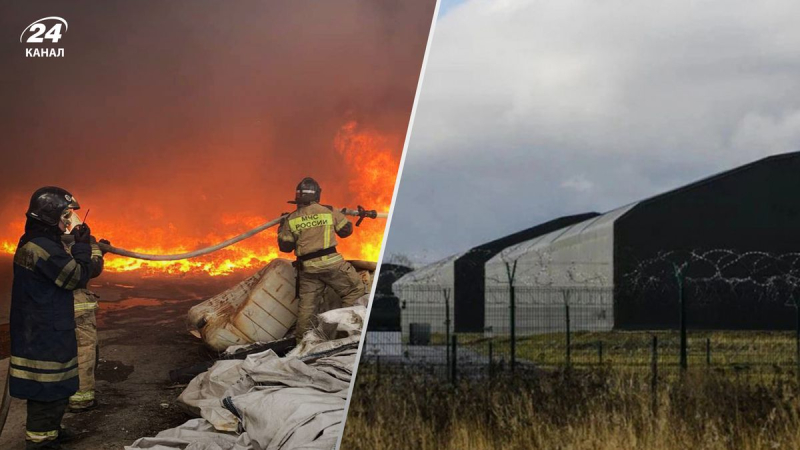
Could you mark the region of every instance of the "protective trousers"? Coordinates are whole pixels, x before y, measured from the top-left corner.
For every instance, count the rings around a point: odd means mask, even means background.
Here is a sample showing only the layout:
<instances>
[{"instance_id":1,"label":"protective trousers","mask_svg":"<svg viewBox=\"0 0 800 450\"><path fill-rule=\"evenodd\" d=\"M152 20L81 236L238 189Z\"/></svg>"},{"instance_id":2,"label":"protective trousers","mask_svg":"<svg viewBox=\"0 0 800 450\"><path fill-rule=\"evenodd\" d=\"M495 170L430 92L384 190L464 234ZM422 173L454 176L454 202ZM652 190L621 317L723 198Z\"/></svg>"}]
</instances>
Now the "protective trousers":
<instances>
[{"instance_id":1,"label":"protective trousers","mask_svg":"<svg viewBox=\"0 0 800 450\"><path fill-rule=\"evenodd\" d=\"M48 402L40 402L32 400L27 400L26 444L26 449L60 449L59 434L62 419L68 403L68 399L64 399Z\"/></svg>"},{"instance_id":2,"label":"protective trousers","mask_svg":"<svg viewBox=\"0 0 800 450\"><path fill-rule=\"evenodd\" d=\"M298 286L299 306L297 321L295 331L295 336L299 342L306 331L314 326L312 321L324 299L323 292L326 286L330 287L342 300L342 307L352 306L358 298L364 295L366 291L365 286L357 272L349 262L342 260L334 263L324 269L300 270L298 274L299 280Z\"/></svg>"},{"instance_id":3,"label":"protective trousers","mask_svg":"<svg viewBox=\"0 0 800 450\"><path fill-rule=\"evenodd\" d=\"M78 348L78 360L79 388L77 392L69 398L69 406L71 410L79 410L93 406L95 398L95 370L97 354L97 330L96 323L97 295L87 289L75 290L75 311L76 333Z\"/></svg>"}]
</instances>

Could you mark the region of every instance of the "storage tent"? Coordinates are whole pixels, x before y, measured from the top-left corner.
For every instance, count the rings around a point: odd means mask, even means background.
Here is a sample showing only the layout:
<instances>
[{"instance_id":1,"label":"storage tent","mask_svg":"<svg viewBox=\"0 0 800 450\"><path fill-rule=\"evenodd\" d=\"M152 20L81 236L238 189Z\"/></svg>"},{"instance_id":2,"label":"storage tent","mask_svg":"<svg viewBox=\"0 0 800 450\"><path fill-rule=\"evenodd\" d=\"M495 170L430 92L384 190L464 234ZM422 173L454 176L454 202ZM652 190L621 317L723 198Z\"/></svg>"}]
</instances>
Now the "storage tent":
<instances>
[{"instance_id":1,"label":"storage tent","mask_svg":"<svg viewBox=\"0 0 800 450\"><path fill-rule=\"evenodd\" d=\"M486 301L484 267L485 262L507 247L598 215L598 213L586 213L556 219L489 242L433 263L405 275L392 285L393 292L400 298L403 308L403 330L407 332L409 323L421 322L430 324L432 333L444 333L448 320L454 332L484 332L485 310Z\"/></svg>"},{"instance_id":2,"label":"storage tent","mask_svg":"<svg viewBox=\"0 0 800 450\"><path fill-rule=\"evenodd\" d=\"M737 252L758 251L780 254L800 251L800 153L796 152L766 158L560 229L507 248L489 260L485 267L485 282L488 289L496 292L495 305L508 305L507 264L517 264L514 286L532 289L556 286L610 293L614 298L597 301L614 309L612 314L598 314L595 325L588 324L587 329L619 328L624 329L650 329L676 327L679 317L675 289L669 288L669 280L664 280L665 289L645 293L632 288L630 278L640 263L665 252L676 251L727 249ZM793 325L794 317L786 302L761 300L757 295L741 295L721 288L712 301L688 298L690 326L694 328L725 329L758 329L787 328Z\"/></svg>"}]
</instances>

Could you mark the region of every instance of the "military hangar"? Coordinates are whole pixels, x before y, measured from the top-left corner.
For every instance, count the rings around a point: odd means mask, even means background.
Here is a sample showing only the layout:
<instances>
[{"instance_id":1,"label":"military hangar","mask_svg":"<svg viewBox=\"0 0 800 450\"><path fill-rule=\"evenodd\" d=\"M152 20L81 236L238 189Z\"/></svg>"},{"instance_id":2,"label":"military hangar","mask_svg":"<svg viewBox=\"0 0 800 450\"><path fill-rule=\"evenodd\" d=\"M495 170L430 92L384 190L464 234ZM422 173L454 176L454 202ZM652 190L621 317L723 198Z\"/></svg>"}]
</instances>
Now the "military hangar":
<instances>
[{"instance_id":1,"label":"military hangar","mask_svg":"<svg viewBox=\"0 0 800 450\"><path fill-rule=\"evenodd\" d=\"M495 292L508 292L507 265L517 263L514 286L535 289L552 287L608 290L613 296L613 323L606 323L609 315L598 316L594 329L655 329L676 327L679 319L675 288L671 288L668 280L664 280L664 289L641 292L627 285L640 263L665 252L725 249L740 253L754 251L782 254L800 251L800 151L768 157L560 229L507 248L487 261L485 267L485 287ZM794 324L794 314L784 301L764 301L755 293L744 295L723 288L717 290L713 300L688 298L689 327L712 329L768 329L791 328ZM501 304L508 302L507 298L495 299Z\"/></svg>"},{"instance_id":2,"label":"military hangar","mask_svg":"<svg viewBox=\"0 0 800 450\"><path fill-rule=\"evenodd\" d=\"M467 251L443 259L406 274L392 284L392 290L399 298L403 306L403 329L407 334L410 323L424 322L431 324L431 332L444 334L446 321L450 321L450 330L457 332L483 332L485 327L486 296L484 267L486 262L507 247L599 215L594 212L559 218L512 234L475 247Z\"/></svg>"},{"instance_id":3,"label":"military hangar","mask_svg":"<svg viewBox=\"0 0 800 450\"><path fill-rule=\"evenodd\" d=\"M479 332L484 331L486 319L486 282L485 263L503 250L513 245L597 216L599 213L591 212L570 216L562 217L518 232L473 248L454 260L452 269L454 274L453 285L455 328L455 332Z\"/></svg>"}]
</instances>

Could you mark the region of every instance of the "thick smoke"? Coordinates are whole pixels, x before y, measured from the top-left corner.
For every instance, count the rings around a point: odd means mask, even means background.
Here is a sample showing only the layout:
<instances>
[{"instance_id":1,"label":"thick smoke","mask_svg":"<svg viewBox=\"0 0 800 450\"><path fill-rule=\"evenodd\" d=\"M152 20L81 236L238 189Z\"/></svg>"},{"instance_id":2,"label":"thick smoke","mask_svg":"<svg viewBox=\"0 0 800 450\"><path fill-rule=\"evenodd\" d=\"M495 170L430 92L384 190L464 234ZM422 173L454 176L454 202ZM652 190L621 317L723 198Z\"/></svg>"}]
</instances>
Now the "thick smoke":
<instances>
[{"instance_id":1,"label":"thick smoke","mask_svg":"<svg viewBox=\"0 0 800 450\"><path fill-rule=\"evenodd\" d=\"M323 184L323 202L351 206L391 194L363 195L355 181L363 177L356 159L336 150L336 138L348 124L357 123L358 129L381 136L388 160L399 161L435 1L367 1L324 2L204 1L138 2L123 1L21 2L0 5L0 53L4 68L0 73L4 107L0 118L2 189L0 241L17 242L29 194L41 185L56 184L70 189L91 213L88 221L96 233L126 247L170 247L177 240L191 248L217 235L226 237L241 230L245 222L269 219L286 210L296 182L309 174ZM65 48L65 59L27 58L18 35L33 20L52 15L65 17L70 27L57 46Z\"/></svg>"}]
</instances>

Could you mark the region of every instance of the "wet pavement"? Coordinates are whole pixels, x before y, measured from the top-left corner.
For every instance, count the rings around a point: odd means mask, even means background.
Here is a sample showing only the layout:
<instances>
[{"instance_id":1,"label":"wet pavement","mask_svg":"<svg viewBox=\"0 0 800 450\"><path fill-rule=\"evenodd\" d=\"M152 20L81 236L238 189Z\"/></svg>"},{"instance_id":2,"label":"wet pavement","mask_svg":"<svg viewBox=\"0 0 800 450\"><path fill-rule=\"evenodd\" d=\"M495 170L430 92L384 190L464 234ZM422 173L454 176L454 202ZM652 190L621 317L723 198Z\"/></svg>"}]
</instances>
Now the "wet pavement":
<instances>
[{"instance_id":1,"label":"wet pavement","mask_svg":"<svg viewBox=\"0 0 800 450\"><path fill-rule=\"evenodd\" d=\"M169 381L169 371L210 359L211 355L199 341L188 333L185 322L188 309L208 297L238 282L232 279L216 281L213 285L184 283L154 282L143 283L146 287L137 289L129 284L106 283L92 287L101 296L98 324L100 347L100 360L96 372L99 407L91 411L66 416L63 424L81 433L79 438L64 447L71 449L118 449L143 436L151 436L164 429L179 425L190 418L174 403L184 386L174 385ZM13 398L8 421L0 439L0 449L16 450L24 448L25 402ZM0 361L0 382L4 382L8 359Z\"/></svg>"}]
</instances>

